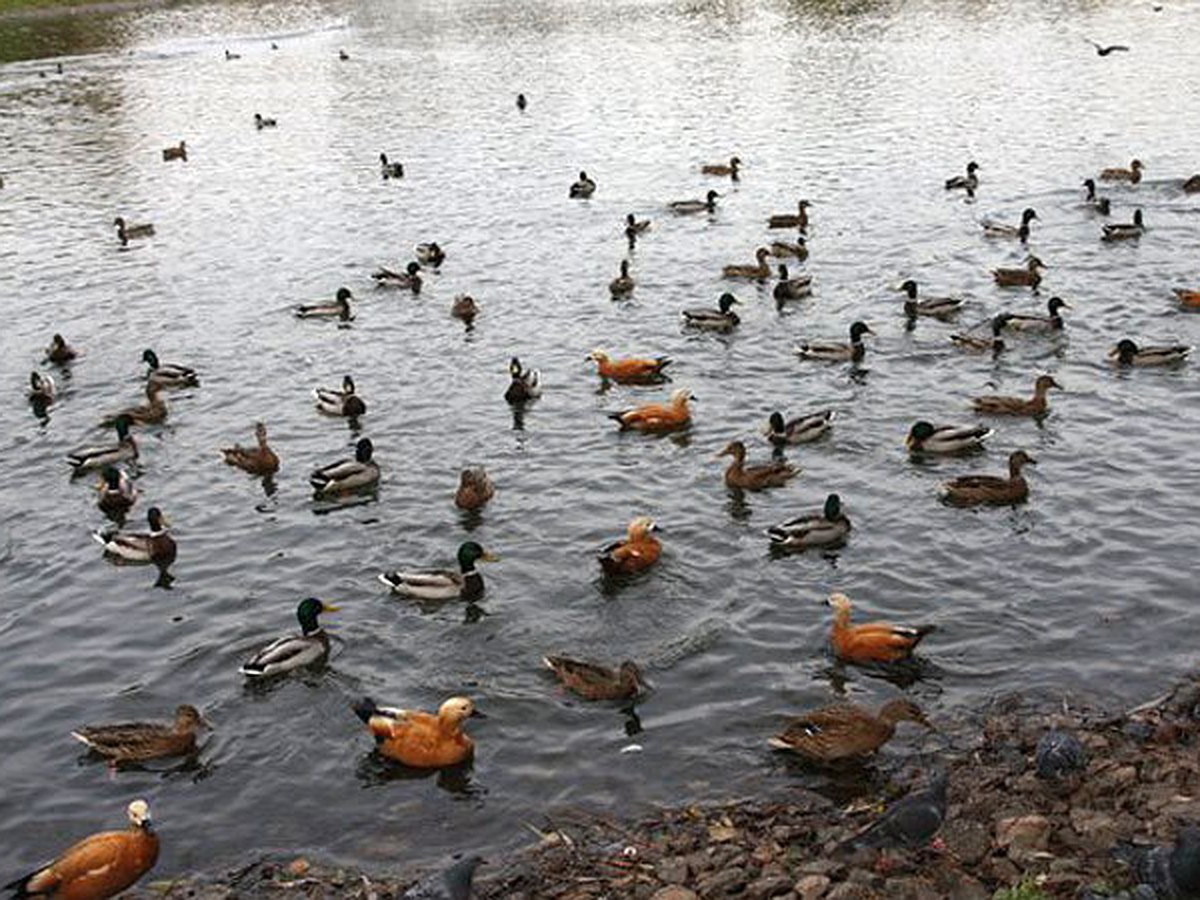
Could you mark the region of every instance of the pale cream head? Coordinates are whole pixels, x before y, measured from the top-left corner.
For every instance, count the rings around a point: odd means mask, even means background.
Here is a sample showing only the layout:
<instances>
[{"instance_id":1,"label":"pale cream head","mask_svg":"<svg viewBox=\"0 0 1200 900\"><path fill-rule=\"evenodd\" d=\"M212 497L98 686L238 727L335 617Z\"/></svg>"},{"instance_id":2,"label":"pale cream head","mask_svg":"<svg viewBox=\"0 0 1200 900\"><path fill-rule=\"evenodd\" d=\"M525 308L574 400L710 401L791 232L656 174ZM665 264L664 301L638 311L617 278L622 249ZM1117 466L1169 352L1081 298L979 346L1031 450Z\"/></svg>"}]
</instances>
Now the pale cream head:
<instances>
[{"instance_id":1,"label":"pale cream head","mask_svg":"<svg viewBox=\"0 0 1200 900\"><path fill-rule=\"evenodd\" d=\"M443 702L439 708L438 716L440 720L456 723L461 722L475 714L475 707L473 701L468 698L460 697L452 697Z\"/></svg>"},{"instance_id":2,"label":"pale cream head","mask_svg":"<svg viewBox=\"0 0 1200 900\"><path fill-rule=\"evenodd\" d=\"M148 804L144 800L138 799L131 802L127 808L127 814L131 823L135 826L141 827L150 823L150 812Z\"/></svg>"},{"instance_id":3,"label":"pale cream head","mask_svg":"<svg viewBox=\"0 0 1200 900\"><path fill-rule=\"evenodd\" d=\"M656 529L656 523L650 516L638 516L631 521L628 527L628 535L629 539L634 540L642 539L648 534Z\"/></svg>"},{"instance_id":4,"label":"pale cream head","mask_svg":"<svg viewBox=\"0 0 1200 900\"><path fill-rule=\"evenodd\" d=\"M849 597L841 593L834 593L829 596L825 603L839 613L844 612L848 613L852 607L852 603Z\"/></svg>"}]
</instances>

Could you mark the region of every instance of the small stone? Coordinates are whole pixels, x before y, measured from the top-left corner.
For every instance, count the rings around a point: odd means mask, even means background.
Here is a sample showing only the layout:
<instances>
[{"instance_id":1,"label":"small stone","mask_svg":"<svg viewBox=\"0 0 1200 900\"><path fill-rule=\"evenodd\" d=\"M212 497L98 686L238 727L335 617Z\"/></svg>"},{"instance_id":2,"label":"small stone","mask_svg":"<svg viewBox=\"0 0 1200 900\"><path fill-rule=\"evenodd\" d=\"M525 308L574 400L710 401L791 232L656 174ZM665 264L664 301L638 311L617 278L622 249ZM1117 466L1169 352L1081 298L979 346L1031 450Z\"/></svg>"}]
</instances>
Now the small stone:
<instances>
[{"instance_id":1,"label":"small stone","mask_svg":"<svg viewBox=\"0 0 1200 900\"><path fill-rule=\"evenodd\" d=\"M658 879L667 884L682 884L687 881L689 873L689 866L686 858L681 856L674 856L662 859L656 864L655 874Z\"/></svg>"},{"instance_id":2,"label":"small stone","mask_svg":"<svg viewBox=\"0 0 1200 900\"><path fill-rule=\"evenodd\" d=\"M722 869L698 880L697 886L701 894L706 897L717 897L740 891L746 883L745 871L740 867L733 867Z\"/></svg>"},{"instance_id":3,"label":"small stone","mask_svg":"<svg viewBox=\"0 0 1200 900\"><path fill-rule=\"evenodd\" d=\"M1048 843L1050 823L1045 817L1035 814L1001 819L996 826L996 843L1001 847L1007 849L1010 857L1016 860L1028 859L1038 852L1045 851Z\"/></svg>"},{"instance_id":4,"label":"small stone","mask_svg":"<svg viewBox=\"0 0 1200 900\"><path fill-rule=\"evenodd\" d=\"M306 875L311 867L309 862L304 857L298 857L288 864L287 868L287 872L294 877L302 877Z\"/></svg>"},{"instance_id":5,"label":"small stone","mask_svg":"<svg viewBox=\"0 0 1200 900\"><path fill-rule=\"evenodd\" d=\"M660 889L653 894L651 900L699 900L698 895L693 891L689 889L675 885L671 885Z\"/></svg>"},{"instance_id":6,"label":"small stone","mask_svg":"<svg viewBox=\"0 0 1200 900\"><path fill-rule=\"evenodd\" d=\"M746 891L747 895L752 898L773 898L788 893L792 887L792 879L785 875L773 875L771 876L761 877L749 884Z\"/></svg>"},{"instance_id":7,"label":"small stone","mask_svg":"<svg viewBox=\"0 0 1200 900\"><path fill-rule=\"evenodd\" d=\"M811 874L803 877L796 883L793 889L801 900L817 900L824 896L831 883L830 878L820 874Z\"/></svg>"}]
</instances>

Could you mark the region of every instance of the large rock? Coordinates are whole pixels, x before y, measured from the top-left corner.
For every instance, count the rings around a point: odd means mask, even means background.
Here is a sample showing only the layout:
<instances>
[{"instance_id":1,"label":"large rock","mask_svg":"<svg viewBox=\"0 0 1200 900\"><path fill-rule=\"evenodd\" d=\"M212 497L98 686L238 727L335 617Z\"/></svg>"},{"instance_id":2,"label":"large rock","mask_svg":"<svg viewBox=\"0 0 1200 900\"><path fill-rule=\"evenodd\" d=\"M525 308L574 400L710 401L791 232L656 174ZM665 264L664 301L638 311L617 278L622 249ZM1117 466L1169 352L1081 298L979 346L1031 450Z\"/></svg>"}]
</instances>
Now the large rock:
<instances>
[{"instance_id":1,"label":"large rock","mask_svg":"<svg viewBox=\"0 0 1200 900\"><path fill-rule=\"evenodd\" d=\"M830 879L824 875L812 874L803 877L795 884L793 890L801 900L818 900L824 896L831 883Z\"/></svg>"},{"instance_id":2,"label":"large rock","mask_svg":"<svg viewBox=\"0 0 1200 900\"><path fill-rule=\"evenodd\" d=\"M997 822L995 839L998 846L1005 849L1010 857L1018 862L1028 862L1047 848L1051 824L1044 816L1032 814L1002 819Z\"/></svg>"}]
</instances>

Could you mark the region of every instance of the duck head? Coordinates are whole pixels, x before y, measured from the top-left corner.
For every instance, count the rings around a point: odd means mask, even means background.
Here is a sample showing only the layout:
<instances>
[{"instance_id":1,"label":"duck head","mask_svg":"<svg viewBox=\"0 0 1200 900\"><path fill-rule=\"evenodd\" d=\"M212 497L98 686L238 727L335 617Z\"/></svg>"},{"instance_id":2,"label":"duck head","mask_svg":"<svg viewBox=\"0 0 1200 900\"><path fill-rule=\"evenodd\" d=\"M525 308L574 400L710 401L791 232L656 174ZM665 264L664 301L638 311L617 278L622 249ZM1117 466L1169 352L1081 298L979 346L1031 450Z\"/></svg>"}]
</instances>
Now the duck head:
<instances>
[{"instance_id":1,"label":"duck head","mask_svg":"<svg viewBox=\"0 0 1200 900\"><path fill-rule=\"evenodd\" d=\"M1044 393L1052 388L1063 389L1061 385L1051 375L1040 375L1035 383L1035 392Z\"/></svg>"},{"instance_id":2,"label":"duck head","mask_svg":"<svg viewBox=\"0 0 1200 900\"><path fill-rule=\"evenodd\" d=\"M1140 208L1135 210L1133 218L1133 224L1139 228L1143 227L1143 213Z\"/></svg>"},{"instance_id":3,"label":"duck head","mask_svg":"<svg viewBox=\"0 0 1200 900\"><path fill-rule=\"evenodd\" d=\"M633 661L627 660L622 662L618 670L618 681L624 687L639 696L648 692L650 686L644 679L639 667Z\"/></svg>"},{"instance_id":4,"label":"duck head","mask_svg":"<svg viewBox=\"0 0 1200 900\"><path fill-rule=\"evenodd\" d=\"M599 349L595 349L588 355L587 360L594 361L601 365L602 365L608 362L610 358L608 354L604 351Z\"/></svg>"},{"instance_id":5,"label":"duck head","mask_svg":"<svg viewBox=\"0 0 1200 900\"><path fill-rule=\"evenodd\" d=\"M978 163L974 161L970 161L967 165L966 170L969 176L974 175L976 171L980 169L980 167Z\"/></svg>"},{"instance_id":6,"label":"duck head","mask_svg":"<svg viewBox=\"0 0 1200 900\"><path fill-rule=\"evenodd\" d=\"M831 493L826 498L823 509L823 515L826 520L833 521L840 519L842 515L841 499L837 493Z\"/></svg>"},{"instance_id":7,"label":"duck head","mask_svg":"<svg viewBox=\"0 0 1200 900\"><path fill-rule=\"evenodd\" d=\"M1091 178L1087 178L1082 183L1087 192L1085 200L1090 201L1094 201L1096 198L1096 186L1095 181Z\"/></svg>"},{"instance_id":8,"label":"duck head","mask_svg":"<svg viewBox=\"0 0 1200 900\"><path fill-rule=\"evenodd\" d=\"M729 314L731 307L735 304L741 303L733 294L727 292L721 295L718 301L718 308L722 314Z\"/></svg>"},{"instance_id":9,"label":"duck head","mask_svg":"<svg viewBox=\"0 0 1200 900\"><path fill-rule=\"evenodd\" d=\"M861 321L855 321L850 328L851 343L860 343L864 334L875 334L868 325Z\"/></svg>"},{"instance_id":10,"label":"duck head","mask_svg":"<svg viewBox=\"0 0 1200 900\"><path fill-rule=\"evenodd\" d=\"M1133 340L1126 338L1119 341L1116 346L1117 358L1120 363L1127 364L1132 363L1140 349Z\"/></svg>"},{"instance_id":11,"label":"duck head","mask_svg":"<svg viewBox=\"0 0 1200 900\"><path fill-rule=\"evenodd\" d=\"M768 434L782 434L785 429L785 422L782 413L778 411L775 411L770 414L768 421Z\"/></svg>"},{"instance_id":12,"label":"duck head","mask_svg":"<svg viewBox=\"0 0 1200 900\"><path fill-rule=\"evenodd\" d=\"M717 191L713 190L709 190L706 195L706 201L709 206L714 205L716 200L720 195Z\"/></svg>"},{"instance_id":13,"label":"duck head","mask_svg":"<svg viewBox=\"0 0 1200 900\"><path fill-rule=\"evenodd\" d=\"M101 471L101 476L103 480L102 484L99 486L101 490L105 489L115 491L119 490L121 486L121 472L114 465L105 465Z\"/></svg>"},{"instance_id":14,"label":"duck head","mask_svg":"<svg viewBox=\"0 0 1200 900\"><path fill-rule=\"evenodd\" d=\"M419 272L421 268L418 262L412 261L407 265L406 270L407 274L411 276L415 276Z\"/></svg>"},{"instance_id":15,"label":"duck head","mask_svg":"<svg viewBox=\"0 0 1200 900\"><path fill-rule=\"evenodd\" d=\"M1144 167L1143 163L1139 159L1132 159L1130 169L1135 172L1140 172Z\"/></svg>"},{"instance_id":16,"label":"duck head","mask_svg":"<svg viewBox=\"0 0 1200 900\"><path fill-rule=\"evenodd\" d=\"M1049 299L1048 304L1049 313L1051 317L1058 317L1060 309L1069 309L1073 308L1060 297L1054 296Z\"/></svg>"},{"instance_id":17,"label":"duck head","mask_svg":"<svg viewBox=\"0 0 1200 900\"><path fill-rule=\"evenodd\" d=\"M638 516L631 521L627 529L627 539L632 542L637 542L645 540L648 535L659 530L658 526L654 519L648 516Z\"/></svg>"},{"instance_id":18,"label":"duck head","mask_svg":"<svg viewBox=\"0 0 1200 900\"><path fill-rule=\"evenodd\" d=\"M355 394L355 384L351 375L348 374L343 377L343 393L348 394Z\"/></svg>"},{"instance_id":19,"label":"duck head","mask_svg":"<svg viewBox=\"0 0 1200 900\"><path fill-rule=\"evenodd\" d=\"M1036 212L1033 208L1026 208L1022 214L1022 225L1027 226L1031 220L1039 218Z\"/></svg>"},{"instance_id":20,"label":"duck head","mask_svg":"<svg viewBox=\"0 0 1200 900\"><path fill-rule=\"evenodd\" d=\"M518 379L522 376L522 367L518 357L513 357L511 358L509 366L509 373L513 378Z\"/></svg>"},{"instance_id":21,"label":"duck head","mask_svg":"<svg viewBox=\"0 0 1200 900\"><path fill-rule=\"evenodd\" d=\"M833 593L823 602L828 606L834 610L835 614L840 615L845 614L847 617L852 607L852 603L849 597L842 593Z\"/></svg>"},{"instance_id":22,"label":"duck head","mask_svg":"<svg viewBox=\"0 0 1200 900\"><path fill-rule=\"evenodd\" d=\"M120 441L125 442L130 436L130 427L133 421L126 415L119 415L114 422L115 427Z\"/></svg>"},{"instance_id":23,"label":"duck head","mask_svg":"<svg viewBox=\"0 0 1200 900\"><path fill-rule=\"evenodd\" d=\"M140 799L136 799L129 804L127 808L127 816L132 826L148 831L151 830L152 824L151 816L149 807L146 801Z\"/></svg>"},{"instance_id":24,"label":"duck head","mask_svg":"<svg viewBox=\"0 0 1200 900\"><path fill-rule=\"evenodd\" d=\"M727 444L723 450L718 455L718 457L729 455L738 463L744 462L746 454L746 449L742 441L736 440Z\"/></svg>"},{"instance_id":25,"label":"duck head","mask_svg":"<svg viewBox=\"0 0 1200 900\"><path fill-rule=\"evenodd\" d=\"M915 423L912 427L906 440L906 447L912 449L920 443L932 436L935 432L934 426L928 421L921 420Z\"/></svg>"},{"instance_id":26,"label":"duck head","mask_svg":"<svg viewBox=\"0 0 1200 900\"><path fill-rule=\"evenodd\" d=\"M202 727L211 728L211 723L193 706L189 704L184 704L177 707L175 712L174 729L178 732L192 732Z\"/></svg>"},{"instance_id":27,"label":"duck head","mask_svg":"<svg viewBox=\"0 0 1200 900\"><path fill-rule=\"evenodd\" d=\"M370 439L364 437L359 440L356 445L355 456L357 462L362 463L367 463L371 462L373 454L373 445Z\"/></svg>"},{"instance_id":28,"label":"duck head","mask_svg":"<svg viewBox=\"0 0 1200 900\"><path fill-rule=\"evenodd\" d=\"M685 408L689 400L694 402L695 398L691 391L685 388L681 388L673 391L670 397L670 402L673 407L678 408Z\"/></svg>"},{"instance_id":29,"label":"duck head","mask_svg":"<svg viewBox=\"0 0 1200 900\"><path fill-rule=\"evenodd\" d=\"M907 279L898 288L898 290L906 294L909 300L915 301L917 299L918 289L917 283L911 279Z\"/></svg>"},{"instance_id":30,"label":"duck head","mask_svg":"<svg viewBox=\"0 0 1200 900\"><path fill-rule=\"evenodd\" d=\"M1038 257L1031 255L1027 261L1027 267L1030 272L1036 272L1048 268L1045 263L1041 261Z\"/></svg>"},{"instance_id":31,"label":"duck head","mask_svg":"<svg viewBox=\"0 0 1200 900\"><path fill-rule=\"evenodd\" d=\"M461 571L466 572L473 571L476 562L492 562L500 560L498 556L487 551L479 544L472 541L462 543L458 550L457 558Z\"/></svg>"},{"instance_id":32,"label":"duck head","mask_svg":"<svg viewBox=\"0 0 1200 900\"><path fill-rule=\"evenodd\" d=\"M257 442L261 446L266 446L267 442L267 430L265 424L261 421L255 423L255 433Z\"/></svg>"},{"instance_id":33,"label":"duck head","mask_svg":"<svg viewBox=\"0 0 1200 900\"><path fill-rule=\"evenodd\" d=\"M147 363L152 371L159 368L159 361L155 352L151 349L148 348L143 351L142 360Z\"/></svg>"},{"instance_id":34,"label":"duck head","mask_svg":"<svg viewBox=\"0 0 1200 900\"><path fill-rule=\"evenodd\" d=\"M1035 459L1022 450L1017 450L1012 453L1009 458L1009 464L1010 474L1013 478L1017 477L1025 466L1038 464Z\"/></svg>"},{"instance_id":35,"label":"duck head","mask_svg":"<svg viewBox=\"0 0 1200 900\"><path fill-rule=\"evenodd\" d=\"M477 710L472 700L464 697L451 697L442 703L438 712L439 721L446 724L459 727L467 718L486 718L483 714Z\"/></svg>"},{"instance_id":36,"label":"duck head","mask_svg":"<svg viewBox=\"0 0 1200 900\"><path fill-rule=\"evenodd\" d=\"M299 603L296 613L303 633L309 634L320 629L317 619L318 616L323 613L336 612L339 608L313 597L309 597Z\"/></svg>"},{"instance_id":37,"label":"duck head","mask_svg":"<svg viewBox=\"0 0 1200 900\"><path fill-rule=\"evenodd\" d=\"M620 272L622 278L629 278L629 264L628 260L622 260L620 264Z\"/></svg>"},{"instance_id":38,"label":"duck head","mask_svg":"<svg viewBox=\"0 0 1200 900\"><path fill-rule=\"evenodd\" d=\"M150 533L155 534L163 532L169 524L169 520L165 516L158 507L152 507L148 510L147 517Z\"/></svg>"},{"instance_id":39,"label":"duck head","mask_svg":"<svg viewBox=\"0 0 1200 900\"><path fill-rule=\"evenodd\" d=\"M903 698L897 698L889 701L882 706L878 718L893 725L900 721L911 721L922 725L931 730L936 730L919 707L910 700Z\"/></svg>"}]
</instances>

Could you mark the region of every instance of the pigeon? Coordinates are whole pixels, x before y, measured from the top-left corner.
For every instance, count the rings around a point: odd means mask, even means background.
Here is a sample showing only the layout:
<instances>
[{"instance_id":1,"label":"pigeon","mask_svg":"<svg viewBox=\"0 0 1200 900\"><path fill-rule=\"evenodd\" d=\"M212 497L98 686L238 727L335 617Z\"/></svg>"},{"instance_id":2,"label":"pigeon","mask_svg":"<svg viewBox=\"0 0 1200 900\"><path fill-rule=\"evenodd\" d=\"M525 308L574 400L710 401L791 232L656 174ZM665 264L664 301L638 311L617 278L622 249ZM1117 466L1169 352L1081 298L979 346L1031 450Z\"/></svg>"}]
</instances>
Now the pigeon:
<instances>
[{"instance_id":1,"label":"pigeon","mask_svg":"<svg viewBox=\"0 0 1200 900\"><path fill-rule=\"evenodd\" d=\"M893 805L874 823L839 846L838 850L868 848L920 848L928 844L941 828L946 814L948 775L943 769L934 773L927 788L922 791L913 792Z\"/></svg>"},{"instance_id":2,"label":"pigeon","mask_svg":"<svg viewBox=\"0 0 1200 900\"><path fill-rule=\"evenodd\" d=\"M403 900L468 900L472 895L472 883L477 866L485 861L479 856L472 855L462 859L440 872L434 873L418 882L402 895Z\"/></svg>"},{"instance_id":3,"label":"pigeon","mask_svg":"<svg viewBox=\"0 0 1200 900\"><path fill-rule=\"evenodd\" d=\"M1200 897L1200 827L1188 826L1181 829L1174 846L1154 846L1138 845L1128 842L1121 842L1111 851L1114 857L1130 866L1134 877L1139 886L1148 884L1162 900L1183 900Z\"/></svg>"},{"instance_id":4,"label":"pigeon","mask_svg":"<svg viewBox=\"0 0 1200 900\"><path fill-rule=\"evenodd\" d=\"M1053 785L1071 789L1076 786L1087 765L1086 753L1080 741L1071 733L1054 729L1041 736L1036 748L1035 759L1037 776Z\"/></svg>"}]
</instances>

